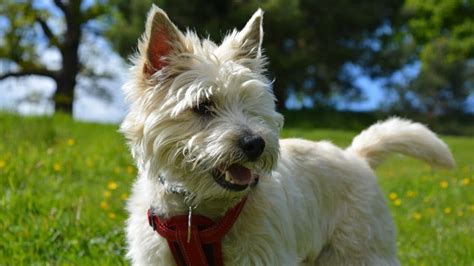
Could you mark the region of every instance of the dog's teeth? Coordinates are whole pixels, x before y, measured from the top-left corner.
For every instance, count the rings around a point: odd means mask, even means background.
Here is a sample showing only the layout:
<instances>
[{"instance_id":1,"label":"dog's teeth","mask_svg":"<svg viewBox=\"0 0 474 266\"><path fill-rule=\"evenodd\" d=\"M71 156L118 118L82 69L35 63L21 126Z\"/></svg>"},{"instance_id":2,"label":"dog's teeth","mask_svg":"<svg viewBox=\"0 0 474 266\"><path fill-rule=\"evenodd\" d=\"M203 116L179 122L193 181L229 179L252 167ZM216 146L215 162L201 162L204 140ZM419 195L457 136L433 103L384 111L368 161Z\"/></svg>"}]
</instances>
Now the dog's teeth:
<instances>
[{"instance_id":1,"label":"dog's teeth","mask_svg":"<svg viewBox=\"0 0 474 266\"><path fill-rule=\"evenodd\" d=\"M228 183L233 183L233 179L232 176L229 171L226 171L225 174L225 181L230 182Z\"/></svg>"}]
</instances>

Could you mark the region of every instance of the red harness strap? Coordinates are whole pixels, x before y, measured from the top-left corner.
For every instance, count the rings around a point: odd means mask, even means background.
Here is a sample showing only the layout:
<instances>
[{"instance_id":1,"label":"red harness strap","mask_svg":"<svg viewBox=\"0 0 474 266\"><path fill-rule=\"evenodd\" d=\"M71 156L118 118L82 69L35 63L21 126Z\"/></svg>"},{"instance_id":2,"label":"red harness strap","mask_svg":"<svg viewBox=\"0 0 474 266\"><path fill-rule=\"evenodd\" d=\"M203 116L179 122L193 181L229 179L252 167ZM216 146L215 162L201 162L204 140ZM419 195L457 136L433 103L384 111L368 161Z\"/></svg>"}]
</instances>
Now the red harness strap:
<instances>
[{"instance_id":1,"label":"red harness strap","mask_svg":"<svg viewBox=\"0 0 474 266\"><path fill-rule=\"evenodd\" d=\"M188 237L188 215L180 215L164 220L153 214L150 208L147 214L150 225L159 235L167 239L168 245L178 266L204 266L208 265L219 266L223 266L222 251L222 240L224 236L230 229L237 219L246 201L246 197L234 207L226 212L223 218L215 224L210 218L199 215L192 215L191 234L190 240Z\"/></svg>"}]
</instances>

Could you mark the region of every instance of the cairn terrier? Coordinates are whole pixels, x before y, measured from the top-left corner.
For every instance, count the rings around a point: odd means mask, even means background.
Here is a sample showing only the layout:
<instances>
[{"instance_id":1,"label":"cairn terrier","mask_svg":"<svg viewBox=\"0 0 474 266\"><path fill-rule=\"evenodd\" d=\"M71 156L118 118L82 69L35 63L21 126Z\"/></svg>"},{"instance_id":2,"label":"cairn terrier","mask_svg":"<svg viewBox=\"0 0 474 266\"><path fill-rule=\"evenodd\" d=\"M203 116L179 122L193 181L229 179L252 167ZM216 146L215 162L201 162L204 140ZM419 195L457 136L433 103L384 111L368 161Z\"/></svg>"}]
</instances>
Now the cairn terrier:
<instances>
[{"instance_id":1,"label":"cairn terrier","mask_svg":"<svg viewBox=\"0 0 474 266\"><path fill-rule=\"evenodd\" d=\"M138 176L127 206L129 214L126 230L128 249L127 257L136 265L173 265L177 263L165 239L156 233L150 225L146 213L151 207L154 213L164 219L192 212L216 221L245 197L246 202L235 222L222 240L222 262L227 265L399 265L396 254L395 227L373 170L391 153L401 153L423 160L432 165L451 168L454 162L448 147L433 133L423 125L397 118L375 124L356 137L348 148L341 149L326 141L316 142L300 139L279 139L279 132L283 125L283 116L276 111L271 81L265 76L266 59L262 50L262 10L257 10L241 31L233 30L219 45L208 39L201 39L192 31L181 32L170 20L164 11L153 5L148 15L145 32L139 42L131 77L124 89L131 108L121 126L138 169Z\"/></svg>"}]
</instances>

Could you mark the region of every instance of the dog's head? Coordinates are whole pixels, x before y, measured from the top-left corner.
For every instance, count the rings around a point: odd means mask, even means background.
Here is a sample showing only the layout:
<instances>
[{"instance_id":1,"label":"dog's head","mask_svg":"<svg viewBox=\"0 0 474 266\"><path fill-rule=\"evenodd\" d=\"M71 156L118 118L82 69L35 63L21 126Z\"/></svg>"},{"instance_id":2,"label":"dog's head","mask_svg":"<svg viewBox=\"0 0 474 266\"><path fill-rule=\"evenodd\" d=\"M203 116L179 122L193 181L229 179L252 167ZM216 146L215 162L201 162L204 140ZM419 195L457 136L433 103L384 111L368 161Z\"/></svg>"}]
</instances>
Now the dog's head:
<instances>
[{"instance_id":1,"label":"dog's head","mask_svg":"<svg viewBox=\"0 0 474 266\"><path fill-rule=\"evenodd\" d=\"M283 123L283 117L275 111L275 99L271 91L271 83L264 75L266 61L261 48L263 34L262 27L262 11L258 10L241 31L234 30L218 45L207 39L201 40L192 32L183 33L170 21L166 13L154 5L149 13L146 25L146 31L139 43L139 52L134 61L131 80L123 87L130 102L130 110L120 129L128 139L134 157L142 175L146 175L150 178L156 178L160 175L165 178L167 183L179 185L193 195L194 200L198 201L210 197L242 197L258 176L268 174L276 164L279 152L278 135Z\"/></svg>"}]
</instances>

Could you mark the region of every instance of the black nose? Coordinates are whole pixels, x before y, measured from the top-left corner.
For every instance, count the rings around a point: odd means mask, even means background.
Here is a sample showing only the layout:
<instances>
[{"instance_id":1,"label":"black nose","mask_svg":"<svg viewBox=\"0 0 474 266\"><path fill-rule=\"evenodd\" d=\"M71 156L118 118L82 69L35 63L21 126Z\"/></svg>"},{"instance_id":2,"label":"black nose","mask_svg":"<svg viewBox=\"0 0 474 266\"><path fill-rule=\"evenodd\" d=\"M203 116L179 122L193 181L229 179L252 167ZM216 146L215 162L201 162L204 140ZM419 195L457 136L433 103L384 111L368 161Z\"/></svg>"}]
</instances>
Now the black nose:
<instances>
[{"instance_id":1,"label":"black nose","mask_svg":"<svg viewBox=\"0 0 474 266\"><path fill-rule=\"evenodd\" d=\"M263 152L265 147L265 142L261 136L250 134L246 134L246 135L242 137L239 141L239 146L243 152L250 160L254 160L258 158Z\"/></svg>"}]
</instances>

